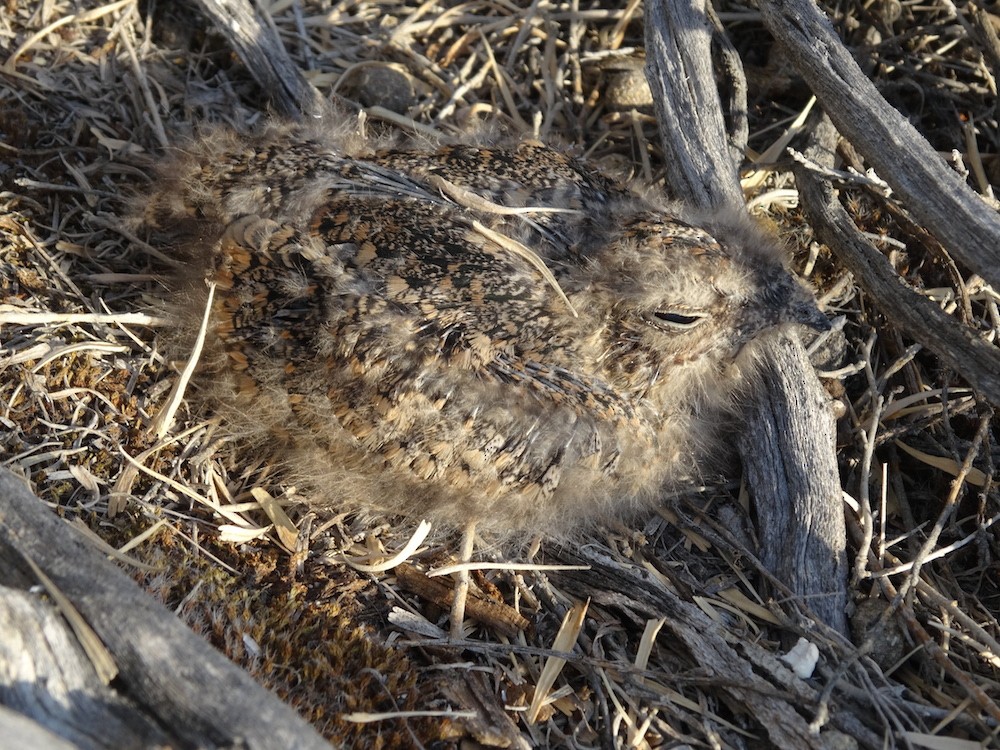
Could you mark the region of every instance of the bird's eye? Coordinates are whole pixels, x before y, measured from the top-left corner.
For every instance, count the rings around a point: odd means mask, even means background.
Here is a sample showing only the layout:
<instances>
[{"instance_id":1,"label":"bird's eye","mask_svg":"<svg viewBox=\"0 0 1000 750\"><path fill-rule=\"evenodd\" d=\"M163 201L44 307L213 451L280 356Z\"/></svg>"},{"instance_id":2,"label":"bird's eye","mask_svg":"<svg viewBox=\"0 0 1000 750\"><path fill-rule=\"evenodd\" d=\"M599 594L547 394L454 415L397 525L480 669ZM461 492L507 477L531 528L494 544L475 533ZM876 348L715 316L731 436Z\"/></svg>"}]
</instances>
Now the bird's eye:
<instances>
[{"instance_id":1,"label":"bird's eye","mask_svg":"<svg viewBox=\"0 0 1000 750\"><path fill-rule=\"evenodd\" d=\"M707 314L690 311L679 312L675 310L662 309L649 312L644 315L646 322L660 329L678 332L692 329L707 319Z\"/></svg>"}]
</instances>

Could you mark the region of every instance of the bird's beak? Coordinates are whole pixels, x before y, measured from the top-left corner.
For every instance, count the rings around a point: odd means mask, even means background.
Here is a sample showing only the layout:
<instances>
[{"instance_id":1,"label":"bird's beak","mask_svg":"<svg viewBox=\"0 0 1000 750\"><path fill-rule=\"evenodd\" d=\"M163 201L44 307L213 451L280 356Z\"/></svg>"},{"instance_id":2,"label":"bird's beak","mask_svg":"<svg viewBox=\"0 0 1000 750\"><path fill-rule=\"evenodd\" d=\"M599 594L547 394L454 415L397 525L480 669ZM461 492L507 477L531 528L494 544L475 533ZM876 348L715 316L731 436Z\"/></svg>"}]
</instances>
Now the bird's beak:
<instances>
[{"instance_id":1,"label":"bird's beak","mask_svg":"<svg viewBox=\"0 0 1000 750\"><path fill-rule=\"evenodd\" d=\"M832 325L827 317L819 310L813 292L802 282L793 276L789 275L770 286L769 301L778 311L778 322L805 325L819 332L824 332L830 329Z\"/></svg>"},{"instance_id":2,"label":"bird's beak","mask_svg":"<svg viewBox=\"0 0 1000 750\"><path fill-rule=\"evenodd\" d=\"M832 324L825 314L820 311L810 292L803 291L803 299L793 301L787 312L787 321L807 326L818 332L824 332L831 329Z\"/></svg>"}]
</instances>

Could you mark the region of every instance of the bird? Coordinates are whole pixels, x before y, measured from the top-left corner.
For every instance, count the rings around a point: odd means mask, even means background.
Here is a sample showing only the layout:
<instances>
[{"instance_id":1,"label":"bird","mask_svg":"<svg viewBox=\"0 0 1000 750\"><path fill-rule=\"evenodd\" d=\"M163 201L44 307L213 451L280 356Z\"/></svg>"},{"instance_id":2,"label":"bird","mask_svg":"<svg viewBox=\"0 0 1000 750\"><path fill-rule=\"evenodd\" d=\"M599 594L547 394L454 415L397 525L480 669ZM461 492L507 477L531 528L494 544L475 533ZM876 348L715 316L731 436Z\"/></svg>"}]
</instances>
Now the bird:
<instances>
[{"instance_id":1,"label":"bird","mask_svg":"<svg viewBox=\"0 0 1000 750\"><path fill-rule=\"evenodd\" d=\"M213 289L201 389L235 436L282 465L314 508L422 519L457 530L471 523L503 539L541 530L555 535L649 510L668 493L700 482L727 441L740 385L752 377L755 345L771 332L788 326L830 327L811 290L791 272L779 242L744 213L701 210L666 198L654 187L630 184L565 151L530 139L482 143L372 142L348 127L275 121L251 132L215 127L166 155L158 177L136 203L134 228L182 261L166 295L182 331L192 328Z\"/></svg>"}]
</instances>

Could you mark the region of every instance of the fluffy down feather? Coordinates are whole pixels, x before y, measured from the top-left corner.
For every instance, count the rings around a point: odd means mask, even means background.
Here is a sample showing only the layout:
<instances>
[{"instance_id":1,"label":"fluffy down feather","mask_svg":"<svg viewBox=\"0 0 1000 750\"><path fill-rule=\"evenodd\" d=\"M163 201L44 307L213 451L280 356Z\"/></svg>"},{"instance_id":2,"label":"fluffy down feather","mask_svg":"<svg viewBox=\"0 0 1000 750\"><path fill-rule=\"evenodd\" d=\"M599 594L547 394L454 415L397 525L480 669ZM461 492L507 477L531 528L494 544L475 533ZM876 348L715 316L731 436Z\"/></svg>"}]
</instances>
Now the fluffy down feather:
<instances>
[{"instance_id":1,"label":"fluffy down feather","mask_svg":"<svg viewBox=\"0 0 1000 750\"><path fill-rule=\"evenodd\" d=\"M668 491L697 480L720 442L720 425L728 421L748 344L784 324L827 325L808 290L788 272L775 243L742 215L706 215L631 189L557 150L532 141L491 147L403 145L378 151L356 136L276 123L251 136L218 129L173 154L135 216L154 244L175 249L188 269L174 282L169 304L186 327L199 315L208 279L218 286L211 320L213 341L203 380L233 433L276 455L315 506L401 514L506 534L530 528L559 533L599 518L639 512Z\"/></svg>"}]
</instances>

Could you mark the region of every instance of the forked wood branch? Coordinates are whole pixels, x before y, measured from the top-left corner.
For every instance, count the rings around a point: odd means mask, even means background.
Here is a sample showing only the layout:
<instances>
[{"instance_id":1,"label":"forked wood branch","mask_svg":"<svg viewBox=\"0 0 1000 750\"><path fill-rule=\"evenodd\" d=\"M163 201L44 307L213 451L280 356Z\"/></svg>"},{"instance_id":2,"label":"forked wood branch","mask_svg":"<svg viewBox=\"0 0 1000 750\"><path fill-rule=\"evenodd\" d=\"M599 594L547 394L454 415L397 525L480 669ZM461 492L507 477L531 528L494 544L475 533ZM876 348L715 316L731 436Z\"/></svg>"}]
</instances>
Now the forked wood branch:
<instances>
[{"instance_id":1,"label":"forked wood branch","mask_svg":"<svg viewBox=\"0 0 1000 750\"><path fill-rule=\"evenodd\" d=\"M961 263L980 275L996 288L1000 287L1000 216L967 186L962 178L947 166L930 145L902 114L886 102L836 34L830 22L819 10L813 0L761 0L759 6L765 26L786 48L793 64L808 84L839 131L893 189L906 207Z\"/></svg>"},{"instance_id":2,"label":"forked wood branch","mask_svg":"<svg viewBox=\"0 0 1000 750\"><path fill-rule=\"evenodd\" d=\"M989 343L974 330L943 311L940 306L912 288L896 273L887 259L862 233L837 199L833 187L823 178L800 163L794 167L802 205L819 240L831 248L882 312L909 337L927 347L955 372L959 372L978 392L993 403L1000 406L1000 349ZM816 123L806 155L815 164L831 168L838 135L829 119L824 116Z\"/></svg>"},{"instance_id":3,"label":"forked wood branch","mask_svg":"<svg viewBox=\"0 0 1000 750\"><path fill-rule=\"evenodd\" d=\"M763 559L773 573L813 608L821 620L844 634L846 630L846 537L833 436L833 422L825 395L797 337L785 334L771 338L761 356L761 369L747 398L747 423L739 444L747 478L754 498ZM647 73L656 103L669 178L677 191L690 190L695 203L744 211L744 200L728 150L720 102L712 70L705 7L701 0L650 0L646 5Z\"/></svg>"}]
</instances>

